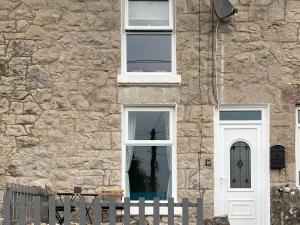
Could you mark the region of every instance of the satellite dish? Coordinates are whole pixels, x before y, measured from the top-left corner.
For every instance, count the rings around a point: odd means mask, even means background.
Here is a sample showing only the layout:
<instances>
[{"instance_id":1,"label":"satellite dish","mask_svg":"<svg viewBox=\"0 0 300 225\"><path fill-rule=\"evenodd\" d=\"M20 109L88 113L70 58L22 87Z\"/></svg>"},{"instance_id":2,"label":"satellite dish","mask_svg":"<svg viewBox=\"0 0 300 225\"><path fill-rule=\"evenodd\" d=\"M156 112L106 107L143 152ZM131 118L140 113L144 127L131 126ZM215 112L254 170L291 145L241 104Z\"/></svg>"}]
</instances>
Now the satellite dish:
<instances>
[{"instance_id":1,"label":"satellite dish","mask_svg":"<svg viewBox=\"0 0 300 225\"><path fill-rule=\"evenodd\" d=\"M219 20L223 22L227 19L233 15L238 12L238 9L234 8L229 0L213 0L213 5L214 11Z\"/></svg>"}]
</instances>

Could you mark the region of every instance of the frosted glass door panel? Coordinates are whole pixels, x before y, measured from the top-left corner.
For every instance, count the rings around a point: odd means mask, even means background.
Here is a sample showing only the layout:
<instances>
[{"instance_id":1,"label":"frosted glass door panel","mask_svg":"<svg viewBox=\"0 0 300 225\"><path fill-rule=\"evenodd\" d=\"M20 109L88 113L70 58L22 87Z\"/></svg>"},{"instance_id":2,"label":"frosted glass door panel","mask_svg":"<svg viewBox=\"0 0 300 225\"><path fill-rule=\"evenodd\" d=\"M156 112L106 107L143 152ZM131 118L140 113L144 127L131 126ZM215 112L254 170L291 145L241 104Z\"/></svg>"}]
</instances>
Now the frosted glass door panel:
<instances>
[{"instance_id":1,"label":"frosted glass door panel","mask_svg":"<svg viewBox=\"0 0 300 225\"><path fill-rule=\"evenodd\" d=\"M231 146L230 153L230 187L233 188L251 188L251 154L249 145L247 143L240 141L238 141Z\"/></svg>"}]
</instances>

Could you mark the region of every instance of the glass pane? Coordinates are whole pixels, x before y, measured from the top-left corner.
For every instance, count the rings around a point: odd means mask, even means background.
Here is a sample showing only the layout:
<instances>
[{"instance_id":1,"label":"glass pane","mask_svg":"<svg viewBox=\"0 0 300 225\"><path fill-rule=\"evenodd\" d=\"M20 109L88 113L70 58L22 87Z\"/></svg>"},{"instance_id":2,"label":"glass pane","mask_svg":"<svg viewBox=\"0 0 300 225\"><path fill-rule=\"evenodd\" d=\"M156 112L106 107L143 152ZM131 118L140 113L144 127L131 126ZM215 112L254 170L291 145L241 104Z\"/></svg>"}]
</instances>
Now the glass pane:
<instances>
[{"instance_id":1,"label":"glass pane","mask_svg":"<svg viewBox=\"0 0 300 225\"><path fill-rule=\"evenodd\" d=\"M300 109L298 112L298 122L300 125Z\"/></svg>"},{"instance_id":2,"label":"glass pane","mask_svg":"<svg viewBox=\"0 0 300 225\"><path fill-rule=\"evenodd\" d=\"M162 200L167 200L167 198L172 196L172 178L171 174L172 168L172 156L171 147L165 146L137 146L133 147L127 147L126 152L127 155L126 160L126 168L128 173L127 175L129 178L129 185L126 187L131 190L127 190L130 194L130 200L138 200L139 197L143 197L147 200L152 200L156 197Z\"/></svg>"},{"instance_id":3,"label":"glass pane","mask_svg":"<svg viewBox=\"0 0 300 225\"><path fill-rule=\"evenodd\" d=\"M261 111L220 111L220 120L261 120Z\"/></svg>"},{"instance_id":4,"label":"glass pane","mask_svg":"<svg viewBox=\"0 0 300 225\"><path fill-rule=\"evenodd\" d=\"M152 112L136 112L130 111L132 112L128 112L128 139L131 140L168 140L170 139L169 134L169 112L162 112L158 111Z\"/></svg>"},{"instance_id":5,"label":"glass pane","mask_svg":"<svg viewBox=\"0 0 300 225\"><path fill-rule=\"evenodd\" d=\"M128 6L129 22L129 26L169 26L169 2L167 1L129 1Z\"/></svg>"},{"instance_id":6,"label":"glass pane","mask_svg":"<svg viewBox=\"0 0 300 225\"><path fill-rule=\"evenodd\" d=\"M231 147L230 152L230 187L233 188L251 188L251 155L250 148L248 144L242 141L239 141L234 143Z\"/></svg>"},{"instance_id":7,"label":"glass pane","mask_svg":"<svg viewBox=\"0 0 300 225\"><path fill-rule=\"evenodd\" d=\"M146 34L127 34L127 71L130 72L171 72L171 35L167 34L152 35Z\"/></svg>"}]
</instances>

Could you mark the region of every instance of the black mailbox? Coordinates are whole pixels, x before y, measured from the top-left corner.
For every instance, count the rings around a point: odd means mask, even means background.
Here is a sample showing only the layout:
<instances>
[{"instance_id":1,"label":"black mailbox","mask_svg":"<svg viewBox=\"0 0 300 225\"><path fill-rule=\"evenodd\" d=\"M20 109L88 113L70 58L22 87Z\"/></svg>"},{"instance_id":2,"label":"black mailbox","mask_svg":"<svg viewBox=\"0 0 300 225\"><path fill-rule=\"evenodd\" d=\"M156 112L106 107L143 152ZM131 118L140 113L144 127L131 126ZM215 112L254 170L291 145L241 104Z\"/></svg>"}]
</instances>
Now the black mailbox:
<instances>
[{"instance_id":1,"label":"black mailbox","mask_svg":"<svg viewBox=\"0 0 300 225\"><path fill-rule=\"evenodd\" d=\"M275 145L271 147L270 152L270 159L271 169L281 169L285 168L285 147L280 145Z\"/></svg>"}]
</instances>

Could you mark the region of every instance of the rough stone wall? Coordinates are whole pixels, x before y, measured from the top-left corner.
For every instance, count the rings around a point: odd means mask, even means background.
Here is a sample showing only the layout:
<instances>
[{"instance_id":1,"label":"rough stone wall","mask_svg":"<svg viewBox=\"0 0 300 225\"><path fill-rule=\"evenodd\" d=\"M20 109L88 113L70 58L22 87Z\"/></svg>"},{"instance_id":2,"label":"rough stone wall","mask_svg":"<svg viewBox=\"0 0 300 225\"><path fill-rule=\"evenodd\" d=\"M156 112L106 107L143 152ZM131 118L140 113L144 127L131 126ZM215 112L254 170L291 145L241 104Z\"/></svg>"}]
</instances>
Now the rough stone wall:
<instances>
[{"instance_id":1,"label":"rough stone wall","mask_svg":"<svg viewBox=\"0 0 300 225\"><path fill-rule=\"evenodd\" d=\"M121 177L120 114L120 107L117 102L117 95L116 76L120 67L120 2L116 0L86 1L67 0L61 1L47 0L0 0L0 125L0 182L2 187L5 182L32 183L52 183L57 190L71 190L75 186L83 186L85 190L94 191L104 186L119 186Z\"/></svg>"},{"instance_id":2,"label":"rough stone wall","mask_svg":"<svg viewBox=\"0 0 300 225\"><path fill-rule=\"evenodd\" d=\"M295 164L294 148L295 104L300 103L299 44L300 2L285 0L234 0L233 3L240 11L230 23L219 25L217 58L218 88L214 88L212 72L212 39L211 8L209 0L176 0L176 39L177 71L182 77L182 84L178 86L117 86L117 77L121 68L121 8L119 0L0 0L0 181L1 186L6 182L37 183L50 182L58 190L70 190L74 186L80 186L89 191L97 191L105 186L121 186L121 105L132 104L177 105L177 139L178 197L188 197L194 199L204 192L205 216L210 217L213 213L213 167L204 166L204 159L213 157L213 111L215 104L214 93L219 90L219 104L270 104L271 116L271 144L281 144L287 147L287 167L285 171L271 173L272 184L294 184ZM200 173L198 158L200 156Z\"/></svg>"}]
</instances>

